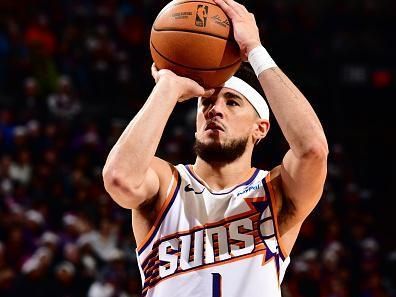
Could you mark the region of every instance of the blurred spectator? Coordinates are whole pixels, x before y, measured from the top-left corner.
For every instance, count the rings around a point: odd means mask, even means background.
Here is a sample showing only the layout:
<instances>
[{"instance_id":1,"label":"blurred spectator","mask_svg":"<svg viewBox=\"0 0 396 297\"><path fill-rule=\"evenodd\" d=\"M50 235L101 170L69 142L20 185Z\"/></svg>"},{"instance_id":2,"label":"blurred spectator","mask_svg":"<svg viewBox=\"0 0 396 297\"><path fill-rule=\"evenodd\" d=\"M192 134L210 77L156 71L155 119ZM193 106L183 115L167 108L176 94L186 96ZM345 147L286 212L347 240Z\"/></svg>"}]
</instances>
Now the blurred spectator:
<instances>
[{"instance_id":1,"label":"blurred spectator","mask_svg":"<svg viewBox=\"0 0 396 297\"><path fill-rule=\"evenodd\" d=\"M15 181L19 182L24 185L27 185L30 181L32 172L32 168L30 156L30 151L26 150L21 150L20 152L19 150L17 157L16 156L17 161L16 162L12 162L9 169L9 176Z\"/></svg>"},{"instance_id":2,"label":"blurred spectator","mask_svg":"<svg viewBox=\"0 0 396 297\"><path fill-rule=\"evenodd\" d=\"M16 271L7 264L4 244L0 241L0 295L3 296L10 296L10 295L14 289L14 281L16 276L17 271Z\"/></svg>"},{"instance_id":3,"label":"blurred spectator","mask_svg":"<svg viewBox=\"0 0 396 297\"><path fill-rule=\"evenodd\" d=\"M34 118L38 118L45 119L47 116L47 112L48 108L46 107L45 100L42 98L39 84L37 80L33 77L29 77L25 79L23 86L23 91L22 98L17 101L19 113L19 118L24 121L30 120Z\"/></svg>"},{"instance_id":4,"label":"blurred spectator","mask_svg":"<svg viewBox=\"0 0 396 297\"><path fill-rule=\"evenodd\" d=\"M55 37L52 31L50 30L48 22L48 17L42 14L37 17L30 25L26 31L26 43L28 47L32 48L33 51L36 50L46 56L52 56L55 50Z\"/></svg>"},{"instance_id":5,"label":"blurred spectator","mask_svg":"<svg viewBox=\"0 0 396 297\"><path fill-rule=\"evenodd\" d=\"M81 107L79 100L73 90L71 82L68 77L62 76L58 80L57 92L49 95L47 102L50 113L56 118L68 120L73 120L80 113Z\"/></svg>"}]
</instances>

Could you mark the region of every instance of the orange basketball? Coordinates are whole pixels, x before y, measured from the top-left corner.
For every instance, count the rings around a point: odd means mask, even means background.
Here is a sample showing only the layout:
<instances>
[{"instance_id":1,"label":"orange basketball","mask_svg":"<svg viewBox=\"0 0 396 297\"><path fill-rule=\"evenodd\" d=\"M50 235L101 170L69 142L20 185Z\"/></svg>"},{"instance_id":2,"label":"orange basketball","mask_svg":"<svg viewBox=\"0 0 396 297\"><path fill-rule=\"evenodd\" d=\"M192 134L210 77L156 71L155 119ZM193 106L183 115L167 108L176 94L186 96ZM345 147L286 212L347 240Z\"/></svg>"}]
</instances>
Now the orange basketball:
<instances>
[{"instance_id":1,"label":"orange basketball","mask_svg":"<svg viewBox=\"0 0 396 297\"><path fill-rule=\"evenodd\" d=\"M221 85L239 69L241 62L239 46L235 41L233 35L231 21L220 7L215 4L212 0L200 1L196 1L174 0L164 7L155 20L152 27L150 39L150 45L151 55L158 69L169 69L181 76L188 77L196 81L206 88L212 88Z\"/></svg>"}]
</instances>

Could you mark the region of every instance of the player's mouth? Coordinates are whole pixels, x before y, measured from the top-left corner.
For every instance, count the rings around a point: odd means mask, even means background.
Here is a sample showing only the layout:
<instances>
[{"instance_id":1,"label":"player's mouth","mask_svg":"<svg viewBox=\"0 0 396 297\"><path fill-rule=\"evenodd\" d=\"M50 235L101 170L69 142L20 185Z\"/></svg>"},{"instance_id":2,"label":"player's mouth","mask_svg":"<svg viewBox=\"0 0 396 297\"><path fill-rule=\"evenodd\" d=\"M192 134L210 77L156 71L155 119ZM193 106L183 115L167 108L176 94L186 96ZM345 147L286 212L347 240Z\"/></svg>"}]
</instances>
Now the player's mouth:
<instances>
[{"instance_id":1,"label":"player's mouth","mask_svg":"<svg viewBox=\"0 0 396 297\"><path fill-rule=\"evenodd\" d=\"M224 132L224 129L222 125L216 122L212 121L208 122L205 128L205 131L209 130L213 130L222 131Z\"/></svg>"}]
</instances>

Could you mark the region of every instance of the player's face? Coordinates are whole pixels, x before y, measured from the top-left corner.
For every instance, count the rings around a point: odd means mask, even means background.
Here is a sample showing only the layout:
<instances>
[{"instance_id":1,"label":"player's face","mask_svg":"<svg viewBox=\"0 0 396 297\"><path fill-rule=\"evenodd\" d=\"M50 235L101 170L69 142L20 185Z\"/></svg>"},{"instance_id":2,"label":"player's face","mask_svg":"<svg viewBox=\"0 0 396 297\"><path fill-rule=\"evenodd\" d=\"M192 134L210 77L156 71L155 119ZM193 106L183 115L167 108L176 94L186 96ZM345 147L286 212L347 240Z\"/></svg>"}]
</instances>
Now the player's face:
<instances>
[{"instance_id":1,"label":"player's face","mask_svg":"<svg viewBox=\"0 0 396 297\"><path fill-rule=\"evenodd\" d=\"M258 116L256 112L249 102L239 93L231 89L223 88L216 91L212 97L200 99L198 107L197 118L197 127L196 140L204 145L219 145L225 147L235 145L242 141L246 143L251 139L255 123L257 122Z\"/></svg>"}]
</instances>

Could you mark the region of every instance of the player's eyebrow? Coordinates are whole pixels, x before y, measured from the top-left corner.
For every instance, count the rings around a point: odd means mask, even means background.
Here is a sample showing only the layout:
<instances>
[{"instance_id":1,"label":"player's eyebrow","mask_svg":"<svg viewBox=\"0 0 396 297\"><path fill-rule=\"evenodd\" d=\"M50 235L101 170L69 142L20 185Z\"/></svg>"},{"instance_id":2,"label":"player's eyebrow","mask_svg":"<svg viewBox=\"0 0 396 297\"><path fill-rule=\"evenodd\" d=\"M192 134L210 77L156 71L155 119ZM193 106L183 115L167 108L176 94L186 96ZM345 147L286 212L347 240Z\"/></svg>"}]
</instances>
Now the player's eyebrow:
<instances>
[{"instance_id":1,"label":"player's eyebrow","mask_svg":"<svg viewBox=\"0 0 396 297\"><path fill-rule=\"evenodd\" d=\"M241 101L243 101L243 98L237 94L232 92L226 91L228 92L226 92L222 95L227 99L235 99Z\"/></svg>"}]
</instances>

